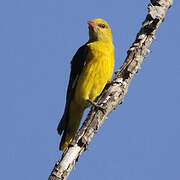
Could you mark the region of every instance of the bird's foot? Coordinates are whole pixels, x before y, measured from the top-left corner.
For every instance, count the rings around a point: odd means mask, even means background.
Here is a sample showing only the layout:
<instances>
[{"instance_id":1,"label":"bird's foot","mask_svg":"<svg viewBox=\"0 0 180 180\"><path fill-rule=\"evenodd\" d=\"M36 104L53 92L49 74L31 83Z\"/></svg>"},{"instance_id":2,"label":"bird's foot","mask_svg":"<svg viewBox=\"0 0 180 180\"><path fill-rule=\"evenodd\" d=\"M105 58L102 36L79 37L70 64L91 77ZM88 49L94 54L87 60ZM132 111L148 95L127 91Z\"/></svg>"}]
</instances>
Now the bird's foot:
<instances>
[{"instance_id":1,"label":"bird's foot","mask_svg":"<svg viewBox=\"0 0 180 180\"><path fill-rule=\"evenodd\" d=\"M89 99L88 100L88 104L89 102L92 106L101 111L102 111L104 114L106 110L104 109L106 108L101 107L101 106L94 102Z\"/></svg>"}]
</instances>

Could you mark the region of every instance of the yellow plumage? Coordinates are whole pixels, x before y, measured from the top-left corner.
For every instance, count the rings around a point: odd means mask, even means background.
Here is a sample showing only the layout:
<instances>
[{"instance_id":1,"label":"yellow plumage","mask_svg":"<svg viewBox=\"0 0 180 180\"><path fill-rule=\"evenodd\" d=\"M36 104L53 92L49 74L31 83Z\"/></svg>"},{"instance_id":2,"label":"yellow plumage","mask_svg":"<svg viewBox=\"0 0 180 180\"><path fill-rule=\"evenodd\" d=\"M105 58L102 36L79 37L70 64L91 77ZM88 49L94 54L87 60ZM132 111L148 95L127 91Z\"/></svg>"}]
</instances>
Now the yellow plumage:
<instances>
[{"instance_id":1,"label":"yellow plumage","mask_svg":"<svg viewBox=\"0 0 180 180\"><path fill-rule=\"evenodd\" d=\"M60 134L64 131L62 139L60 145L60 150L65 150L68 146L75 134L78 128L83 115L84 110L90 105L89 100L94 102L101 93L107 83L111 80L114 68L114 47L112 37L111 30L107 22L101 19L95 19L95 20L88 22L89 26L89 41L79 49L73 58L71 68L71 73L68 88L66 100L66 106L64 114L58 126L58 133Z\"/></svg>"}]
</instances>

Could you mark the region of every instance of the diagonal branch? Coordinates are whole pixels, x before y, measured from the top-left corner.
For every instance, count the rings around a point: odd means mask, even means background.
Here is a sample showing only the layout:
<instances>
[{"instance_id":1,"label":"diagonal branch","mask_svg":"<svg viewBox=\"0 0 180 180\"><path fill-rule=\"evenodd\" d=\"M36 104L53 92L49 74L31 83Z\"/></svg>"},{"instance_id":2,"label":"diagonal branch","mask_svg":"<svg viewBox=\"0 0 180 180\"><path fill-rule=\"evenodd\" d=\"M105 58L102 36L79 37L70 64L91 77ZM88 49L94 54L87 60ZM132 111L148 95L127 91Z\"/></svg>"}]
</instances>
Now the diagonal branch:
<instances>
[{"instance_id":1,"label":"diagonal branch","mask_svg":"<svg viewBox=\"0 0 180 180\"><path fill-rule=\"evenodd\" d=\"M104 108L106 112L93 108L92 108L87 117L81 128L66 151L63 154L60 160L56 164L48 180L65 180L68 176L74 167L76 162L80 156L86 149L91 140L94 135L98 130L110 113L120 104L121 104L128 90L128 88L132 79L135 75L138 70L139 70L143 60L147 55L150 52L148 48L149 48L152 42L155 38L155 33L159 26L163 22L166 13L173 3L173 0L151 0L151 2L148 6L148 14L137 36L135 41L132 45L130 49L128 50L127 57L123 65L116 73L115 77L110 85L106 89L103 94L98 104Z\"/></svg>"}]
</instances>

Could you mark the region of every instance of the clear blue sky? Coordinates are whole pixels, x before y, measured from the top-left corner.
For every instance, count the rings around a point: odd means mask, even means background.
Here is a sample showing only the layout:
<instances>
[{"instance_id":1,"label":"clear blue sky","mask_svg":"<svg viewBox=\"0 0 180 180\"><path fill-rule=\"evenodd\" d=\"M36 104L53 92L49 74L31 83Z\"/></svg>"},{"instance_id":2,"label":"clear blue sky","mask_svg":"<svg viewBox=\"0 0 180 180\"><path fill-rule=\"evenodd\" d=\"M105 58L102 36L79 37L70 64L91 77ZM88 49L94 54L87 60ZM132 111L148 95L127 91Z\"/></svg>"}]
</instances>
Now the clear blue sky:
<instances>
[{"instance_id":1,"label":"clear blue sky","mask_svg":"<svg viewBox=\"0 0 180 180\"><path fill-rule=\"evenodd\" d=\"M61 154L58 149L60 138L56 132L56 128L64 110L66 91L70 68L70 62L77 49L88 40L88 30L87 21L96 18L102 18L108 21L112 28L116 50L116 62L115 71L122 64L131 45L147 13L147 5L149 1L121 1L93 0L89 1L41 0L5 0L0 2L0 120L0 163L1 179L34 180L46 180ZM180 2L176 1L173 7L169 10L166 18L156 34L157 40L152 43L150 56L144 61L141 69L132 82L123 104L118 107L108 118L89 146L89 150L85 152L79 160L69 179L74 180L90 180L94 179L103 180L115 179L120 180L180 180L180 174L180 69L179 50L180 35L179 12Z\"/></svg>"}]
</instances>

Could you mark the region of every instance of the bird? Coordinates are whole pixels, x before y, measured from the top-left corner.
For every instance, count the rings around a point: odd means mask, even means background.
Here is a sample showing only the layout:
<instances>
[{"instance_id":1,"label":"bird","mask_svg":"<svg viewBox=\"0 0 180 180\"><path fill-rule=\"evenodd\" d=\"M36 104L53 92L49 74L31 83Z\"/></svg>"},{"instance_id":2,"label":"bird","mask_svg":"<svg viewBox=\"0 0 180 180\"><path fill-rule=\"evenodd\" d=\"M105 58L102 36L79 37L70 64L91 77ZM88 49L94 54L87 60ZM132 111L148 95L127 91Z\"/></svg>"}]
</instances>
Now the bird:
<instances>
[{"instance_id":1,"label":"bird","mask_svg":"<svg viewBox=\"0 0 180 180\"><path fill-rule=\"evenodd\" d=\"M65 110L57 129L59 135L63 134L60 144L59 149L63 151L67 149L68 145L70 144L78 129L85 109L92 105L96 105L97 100L100 95L105 87L111 80L113 74L115 61L113 39L111 29L109 25L105 20L99 18L88 22L89 34L89 40L77 50L71 62L71 69L68 87L67 89Z\"/></svg>"}]
</instances>

